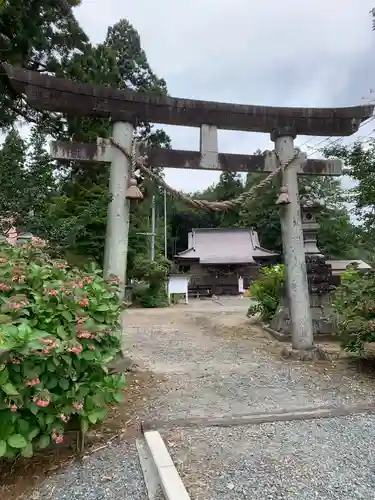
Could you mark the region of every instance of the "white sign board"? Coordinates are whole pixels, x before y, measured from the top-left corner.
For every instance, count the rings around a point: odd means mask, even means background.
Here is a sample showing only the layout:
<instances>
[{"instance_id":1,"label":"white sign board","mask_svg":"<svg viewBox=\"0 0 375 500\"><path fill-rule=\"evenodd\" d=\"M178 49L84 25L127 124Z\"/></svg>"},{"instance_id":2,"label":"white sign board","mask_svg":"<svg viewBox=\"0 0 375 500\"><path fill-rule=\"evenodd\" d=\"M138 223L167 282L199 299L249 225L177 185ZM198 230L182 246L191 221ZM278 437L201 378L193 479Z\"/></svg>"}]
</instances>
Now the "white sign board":
<instances>
[{"instance_id":1,"label":"white sign board","mask_svg":"<svg viewBox=\"0 0 375 500\"><path fill-rule=\"evenodd\" d=\"M185 303L188 304L188 285L190 276L182 275L170 275L168 283L168 297L170 301L171 294L181 294L185 295Z\"/></svg>"}]
</instances>

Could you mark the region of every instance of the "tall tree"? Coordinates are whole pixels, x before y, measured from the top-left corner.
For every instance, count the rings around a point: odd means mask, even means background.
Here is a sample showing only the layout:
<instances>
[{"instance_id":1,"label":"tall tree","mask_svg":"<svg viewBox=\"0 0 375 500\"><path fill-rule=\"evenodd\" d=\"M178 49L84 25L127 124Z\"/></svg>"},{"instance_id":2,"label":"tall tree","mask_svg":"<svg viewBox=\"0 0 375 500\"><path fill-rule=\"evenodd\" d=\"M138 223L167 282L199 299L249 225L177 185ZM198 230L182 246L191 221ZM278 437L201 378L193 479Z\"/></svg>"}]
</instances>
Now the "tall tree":
<instances>
[{"instance_id":1,"label":"tall tree","mask_svg":"<svg viewBox=\"0 0 375 500\"><path fill-rule=\"evenodd\" d=\"M0 204L1 224L3 231L7 232L13 224L17 223L16 219L23 213L27 207L27 181L24 166L26 159L26 145L19 133L16 129L12 128L7 135L0 151Z\"/></svg>"},{"instance_id":2,"label":"tall tree","mask_svg":"<svg viewBox=\"0 0 375 500\"><path fill-rule=\"evenodd\" d=\"M70 254L87 255L102 263L105 239L107 210L109 199L108 185L109 169L100 165L90 165L74 162L66 169L62 169L57 191L53 193L48 203L46 203L39 219L39 228L35 227L35 232L48 238L57 247ZM152 71L142 50L138 33L125 19L109 28L104 43L97 45L87 44L83 52L78 53L63 61L56 74L76 81L104 85L120 89L131 88L138 91L166 93L165 80L158 79ZM132 204L131 210L129 244L129 270L131 270L135 255L140 252L146 252L145 237L137 233L149 232L150 207L152 195L156 195L160 204L161 192L145 179L146 200L139 204ZM111 122L107 119L88 117L84 119L68 116L65 123L65 136L76 141L95 142L97 137L109 137L111 132ZM137 129L138 134L155 145L169 147L170 142L168 136L161 130L153 130L150 124L142 123Z\"/></svg>"},{"instance_id":3,"label":"tall tree","mask_svg":"<svg viewBox=\"0 0 375 500\"><path fill-rule=\"evenodd\" d=\"M0 152L0 203L1 227L4 232L14 226L22 230L30 230L34 218L33 214L38 215L52 191L55 184L54 171L54 165L44 148L44 137L34 128L28 141L23 140L17 130L13 128L8 132Z\"/></svg>"},{"instance_id":4,"label":"tall tree","mask_svg":"<svg viewBox=\"0 0 375 500\"><path fill-rule=\"evenodd\" d=\"M360 251L361 255L365 255L373 262L375 252L369 252L370 248L374 248L375 238L375 140L373 139L365 143L359 141L350 146L337 145L324 150L325 155L330 158L338 158L342 160L345 167L344 172L352 178L356 185L350 191L349 201L353 207L353 210L357 220L357 232Z\"/></svg>"},{"instance_id":5,"label":"tall tree","mask_svg":"<svg viewBox=\"0 0 375 500\"><path fill-rule=\"evenodd\" d=\"M72 8L80 4L80 0L3 0L0 11L0 61L35 71L55 74L63 61L68 59L76 51L84 51L89 40L79 25L74 16ZM33 110L22 97L15 95L9 86L5 76L2 72L0 79L0 128L8 127L20 118L29 122L39 123L42 121L49 132L58 133L62 128L61 116Z\"/></svg>"},{"instance_id":6,"label":"tall tree","mask_svg":"<svg viewBox=\"0 0 375 500\"><path fill-rule=\"evenodd\" d=\"M219 181L215 187L215 193L216 199L221 201L233 199L239 196L244 191L244 187L240 176L235 172L227 171L223 171L220 176ZM217 214L218 224L222 227L233 227L238 225L239 221L239 209L237 206L235 209Z\"/></svg>"}]
</instances>

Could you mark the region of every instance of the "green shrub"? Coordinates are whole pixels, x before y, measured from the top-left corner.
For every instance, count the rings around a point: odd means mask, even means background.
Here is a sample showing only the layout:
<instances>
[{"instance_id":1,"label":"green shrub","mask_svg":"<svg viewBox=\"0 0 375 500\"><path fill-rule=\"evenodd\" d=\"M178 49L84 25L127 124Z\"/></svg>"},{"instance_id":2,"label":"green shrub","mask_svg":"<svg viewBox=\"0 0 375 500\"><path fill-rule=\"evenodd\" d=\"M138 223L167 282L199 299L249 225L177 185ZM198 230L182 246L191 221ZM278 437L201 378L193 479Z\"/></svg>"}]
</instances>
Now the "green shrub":
<instances>
[{"instance_id":1,"label":"green shrub","mask_svg":"<svg viewBox=\"0 0 375 500\"><path fill-rule=\"evenodd\" d=\"M143 283L139 283L135 288L133 296L136 302L143 307L148 308L167 307L169 304L167 290L167 281L168 275L171 265L170 261L158 256L155 261L150 261L142 256L135 260L135 268L134 273L136 278L140 279Z\"/></svg>"},{"instance_id":2,"label":"green shrub","mask_svg":"<svg viewBox=\"0 0 375 500\"><path fill-rule=\"evenodd\" d=\"M341 284L336 290L333 300L333 307L337 314L336 327L337 333L345 350L361 354L366 343L375 342L375 272L372 270L365 273L359 271L353 267L353 268L341 276Z\"/></svg>"},{"instance_id":3,"label":"green shrub","mask_svg":"<svg viewBox=\"0 0 375 500\"><path fill-rule=\"evenodd\" d=\"M120 352L119 320L121 311L116 278L107 283L93 267L87 272L71 269L63 261L52 261L42 250L28 246L17 248L1 245L0 250L0 457L11 458L18 454L29 458L35 449L42 449L54 443L62 443L69 421L77 420L83 433L92 425L105 419L108 405L121 401L123 396L124 377L116 375L109 375L108 365Z\"/></svg>"},{"instance_id":4,"label":"green shrub","mask_svg":"<svg viewBox=\"0 0 375 500\"><path fill-rule=\"evenodd\" d=\"M271 266L261 268L259 278L250 285L250 296L257 301L255 305L250 305L248 312L248 316L251 316L255 314L260 314L262 320L270 320L274 315L278 306L283 291L284 283L284 265L280 265L276 267Z\"/></svg>"}]
</instances>

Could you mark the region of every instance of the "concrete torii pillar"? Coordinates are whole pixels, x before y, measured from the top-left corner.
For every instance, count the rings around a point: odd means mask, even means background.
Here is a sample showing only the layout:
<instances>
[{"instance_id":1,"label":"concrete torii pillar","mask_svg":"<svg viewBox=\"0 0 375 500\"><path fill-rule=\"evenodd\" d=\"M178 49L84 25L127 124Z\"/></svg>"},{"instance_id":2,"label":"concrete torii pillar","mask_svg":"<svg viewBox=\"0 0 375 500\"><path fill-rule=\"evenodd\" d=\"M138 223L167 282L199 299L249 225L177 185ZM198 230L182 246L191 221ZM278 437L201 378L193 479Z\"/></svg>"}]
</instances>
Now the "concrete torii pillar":
<instances>
[{"instance_id":1,"label":"concrete torii pillar","mask_svg":"<svg viewBox=\"0 0 375 500\"><path fill-rule=\"evenodd\" d=\"M112 197L108 207L108 214L106 232L104 263L104 276L115 275L120 279L120 298L124 296L126 277L128 242L130 201L126 198L126 191L131 175L131 161L118 148L110 147L111 162L109 182L109 190ZM131 123L125 122L114 122L112 133L114 140L131 153L134 127Z\"/></svg>"},{"instance_id":2,"label":"concrete torii pillar","mask_svg":"<svg viewBox=\"0 0 375 500\"><path fill-rule=\"evenodd\" d=\"M314 348L313 330L309 299L307 276L302 228L298 186L298 173L301 165L297 159L283 171L283 184L287 187L290 203L283 206L280 210L280 214L285 270L286 289L290 310L292 345L294 349L306 350ZM275 150L281 162L285 163L291 160L295 153L294 146L294 141L296 134L294 127L283 127L275 130L271 133L271 139L275 144Z\"/></svg>"}]
</instances>

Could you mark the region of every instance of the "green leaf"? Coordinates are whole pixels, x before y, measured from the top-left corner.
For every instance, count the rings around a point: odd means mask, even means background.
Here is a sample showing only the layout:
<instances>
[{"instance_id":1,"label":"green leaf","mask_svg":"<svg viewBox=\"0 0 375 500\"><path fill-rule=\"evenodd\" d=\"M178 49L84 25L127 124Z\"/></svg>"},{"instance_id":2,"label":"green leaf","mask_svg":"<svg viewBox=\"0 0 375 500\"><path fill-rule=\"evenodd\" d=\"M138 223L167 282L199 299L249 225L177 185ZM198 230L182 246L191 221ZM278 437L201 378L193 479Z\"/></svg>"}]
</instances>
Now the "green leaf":
<instances>
[{"instance_id":1,"label":"green leaf","mask_svg":"<svg viewBox=\"0 0 375 500\"><path fill-rule=\"evenodd\" d=\"M52 360L48 360L47 364L47 368L49 372L54 372L56 371L56 367L53 361Z\"/></svg>"},{"instance_id":2,"label":"green leaf","mask_svg":"<svg viewBox=\"0 0 375 500\"><path fill-rule=\"evenodd\" d=\"M70 366L72 363L72 358L66 355L62 355L61 357L66 363L67 364Z\"/></svg>"},{"instance_id":3,"label":"green leaf","mask_svg":"<svg viewBox=\"0 0 375 500\"><path fill-rule=\"evenodd\" d=\"M95 424L99 421L101 421L105 419L107 415L107 409L105 408L99 408L101 409L97 409L91 412L87 415L88 420L93 424Z\"/></svg>"},{"instance_id":4,"label":"green leaf","mask_svg":"<svg viewBox=\"0 0 375 500\"><path fill-rule=\"evenodd\" d=\"M55 377L50 377L50 378L47 383L46 386L48 389L53 389L57 386L58 382L58 379Z\"/></svg>"},{"instance_id":5,"label":"green leaf","mask_svg":"<svg viewBox=\"0 0 375 500\"><path fill-rule=\"evenodd\" d=\"M50 441L50 436L46 435L42 435L38 441L38 446L40 449L44 449L48 446L49 446L51 439Z\"/></svg>"},{"instance_id":6,"label":"green leaf","mask_svg":"<svg viewBox=\"0 0 375 500\"><path fill-rule=\"evenodd\" d=\"M120 392L114 392L113 395L114 400L118 403L123 403L125 401L125 397L124 393Z\"/></svg>"},{"instance_id":7,"label":"green leaf","mask_svg":"<svg viewBox=\"0 0 375 500\"><path fill-rule=\"evenodd\" d=\"M61 312L61 314L67 321L71 322L73 319L73 318L70 312L66 310L65 310Z\"/></svg>"},{"instance_id":8,"label":"green leaf","mask_svg":"<svg viewBox=\"0 0 375 500\"><path fill-rule=\"evenodd\" d=\"M104 312L109 310L109 309L108 305L102 304L104 305L100 305L95 309L98 311Z\"/></svg>"},{"instance_id":9,"label":"green leaf","mask_svg":"<svg viewBox=\"0 0 375 500\"><path fill-rule=\"evenodd\" d=\"M65 391L69 389L69 385L70 385L68 380L66 379L60 379L58 383L62 390L63 389Z\"/></svg>"},{"instance_id":10,"label":"green leaf","mask_svg":"<svg viewBox=\"0 0 375 500\"><path fill-rule=\"evenodd\" d=\"M15 387L9 382L8 382L1 386L1 389L9 396L17 396L19 393Z\"/></svg>"},{"instance_id":11,"label":"green leaf","mask_svg":"<svg viewBox=\"0 0 375 500\"><path fill-rule=\"evenodd\" d=\"M34 428L30 431L28 435L28 439L31 441L40 433L40 429L37 427Z\"/></svg>"},{"instance_id":12,"label":"green leaf","mask_svg":"<svg viewBox=\"0 0 375 500\"><path fill-rule=\"evenodd\" d=\"M5 440L0 440L0 457L4 457L5 453L6 455L7 449L7 444Z\"/></svg>"},{"instance_id":13,"label":"green leaf","mask_svg":"<svg viewBox=\"0 0 375 500\"><path fill-rule=\"evenodd\" d=\"M50 413L46 415L45 420L46 425L48 425L54 422L55 418L53 414Z\"/></svg>"},{"instance_id":14,"label":"green leaf","mask_svg":"<svg viewBox=\"0 0 375 500\"><path fill-rule=\"evenodd\" d=\"M58 326L56 331L58 336L63 340L65 340L69 337L68 336L65 330L62 326Z\"/></svg>"},{"instance_id":15,"label":"green leaf","mask_svg":"<svg viewBox=\"0 0 375 500\"><path fill-rule=\"evenodd\" d=\"M94 360L96 357L94 352L87 350L89 351L84 351L81 355L82 358L89 361Z\"/></svg>"},{"instance_id":16,"label":"green leaf","mask_svg":"<svg viewBox=\"0 0 375 500\"><path fill-rule=\"evenodd\" d=\"M31 443L28 443L25 447L21 449L21 455L26 458L31 458L33 455L33 448Z\"/></svg>"},{"instance_id":17,"label":"green leaf","mask_svg":"<svg viewBox=\"0 0 375 500\"><path fill-rule=\"evenodd\" d=\"M31 412L32 413L35 415L39 412L40 408L34 403L33 402L31 403L30 404L29 408Z\"/></svg>"},{"instance_id":18,"label":"green leaf","mask_svg":"<svg viewBox=\"0 0 375 500\"><path fill-rule=\"evenodd\" d=\"M2 386L8 381L9 375L8 370L5 368L4 370L0 371L0 386ZM16 364L15 366L17 366Z\"/></svg>"},{"instance_id":19,"label":"green leaf","mask_svg":"<svg viewBox=\"0 0 375 500\"><path fill-rule=\"evenodd\" d=\"M104 394L98 392L92 396L92 400L95 405L101 406L104 404L105 400Z\"/></svg>"},{"instance_id":20,"label":"green leaf","mask_svg":"<svg viewBox=\"0 0 375 500\"><path fill-rule=\"evenodd\" d=\"M26 420L22 419L19 419L17 422L19 432L24 435L28 433L29 429L29 424Z\"/></svg>"},{"instance_id":21,"label":"green leaf","mask_svg":"<svg viewBox=\"0 0 375 500\"><path fill-rule=\"evenodd\" d=\"M22 435L18 434L13 434L7 440L9 445L13 448L20 449L26 447L28 443L27 442L25 438Z\"/></svg>"},{"instance_id":22,"label":"green leaf","mask_svg":"<svg viewBox=\"0 0 375 500\"><path fill-rule=\"evenodd\" d=\"M94 319L100 323L103 323L105 318L103 314L101 314L93 313L92 316Z\"/></svg>"}]
</instances>

